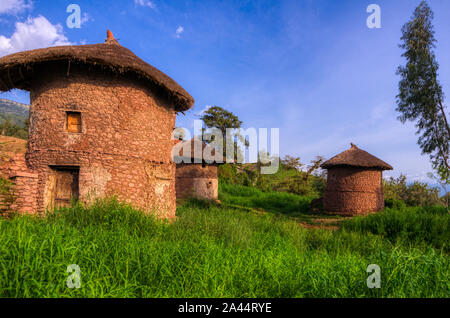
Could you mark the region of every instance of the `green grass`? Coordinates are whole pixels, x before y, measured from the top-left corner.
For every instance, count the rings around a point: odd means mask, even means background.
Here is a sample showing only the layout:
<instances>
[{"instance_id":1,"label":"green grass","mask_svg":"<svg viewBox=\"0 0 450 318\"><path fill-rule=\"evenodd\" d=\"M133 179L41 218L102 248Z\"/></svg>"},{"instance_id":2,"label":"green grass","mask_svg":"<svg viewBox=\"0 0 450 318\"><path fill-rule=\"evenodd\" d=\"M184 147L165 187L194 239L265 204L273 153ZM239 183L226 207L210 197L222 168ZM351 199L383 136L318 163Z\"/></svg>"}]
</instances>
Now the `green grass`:
<instances>
[{"instance_id":1,"label":"green grass","mask_svg":"<svg viewBox=\"0 0 450 318\"><path fill-rule=\"evenodd\" d=\"M443 249L433 248L434 243L411 242L407 245L380 234L375 234L369 224L359 219L349 222L340 231L308 230L301 227L293 220L275 214L258 214L199 201L190 201L179 208L177 221L169 224L114 201L99 202L87 209L80 205L60 211L47 217L18 216L10 220L0 219L0 297L449 297L449 256ZM381 289L370 289L365 285L368 274L365 270L370 263L381 267ZM78 264L81 269L81 289L71 289L66 286L68 264ZM448 221L448 215L434 214L433 216ZM299 199L286 207L301 206ZM416 215L425 212L412 210L407 212ZM389 232L392 223L386 223L385 231ZM386 215L397 212L387 210Z\"/></svg>"},{"instance_id":2,"label":"green grass","mask_svg":"<svg viewBox=\"0 0 450 318\"><path fill-rule=\"evenodd\" d=\"M264 192L252 187L226 184L222 182L219 186L219 198L223 204L227 205L244 207L256 209L261 209L276 214L294 217L301 216L305 214L312 214L309 210L309 204L314 197L301 196L284 192Z\"/></svg>"},{"instance_id":3,"label":"green grass","mask_svg":"<svg viewBox=\"0 0 450 318\"><path fill-rule=\"evenodd\" d=\"M395 244L432 246L437 249L441 249L448 253L450 250L450 217L445 207L403 207L399 210L386 208L384 212L370 215L366 217L356 217L343 222L342 227L347 230L364 234L375 234L379 235Z\"/></svg>"}]
</instances>

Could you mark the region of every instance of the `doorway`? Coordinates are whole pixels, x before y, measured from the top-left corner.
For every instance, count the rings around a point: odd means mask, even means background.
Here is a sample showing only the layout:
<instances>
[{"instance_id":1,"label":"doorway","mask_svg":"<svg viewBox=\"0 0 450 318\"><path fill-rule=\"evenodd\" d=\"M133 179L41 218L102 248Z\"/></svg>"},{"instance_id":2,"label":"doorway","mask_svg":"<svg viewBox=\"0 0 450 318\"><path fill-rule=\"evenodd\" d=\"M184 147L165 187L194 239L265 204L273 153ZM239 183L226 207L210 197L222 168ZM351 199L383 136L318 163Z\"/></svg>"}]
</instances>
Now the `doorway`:
<instances>
[{"instance_id":1,"label":"doorway","mask_svg":"<svg viewBox=\"0 0 450 318\"><path fill-rule=\"evenodd\" d=\"M49 176L47 186L47 194L48 202L50 206L55 208L64 207L69 207L73 201L78 200L79 194L79 167L68 167L65 166L61 167L50 167L51 170Z\"/></svg>"}]
</instances>

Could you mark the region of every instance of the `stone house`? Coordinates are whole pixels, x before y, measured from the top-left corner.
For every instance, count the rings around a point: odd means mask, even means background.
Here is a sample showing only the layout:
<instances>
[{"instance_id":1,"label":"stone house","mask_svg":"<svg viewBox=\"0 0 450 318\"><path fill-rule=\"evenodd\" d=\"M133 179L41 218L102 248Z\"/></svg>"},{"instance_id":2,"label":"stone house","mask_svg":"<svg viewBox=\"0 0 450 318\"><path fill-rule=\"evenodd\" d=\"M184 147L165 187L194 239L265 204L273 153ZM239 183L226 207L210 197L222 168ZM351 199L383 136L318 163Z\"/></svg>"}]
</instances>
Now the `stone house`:
<instances>
[{"instance_id":1,"label":"stone house","mask_svg":"<svg viewBox=\"0 0 450 318\"><path fill-rule=\"evenodd\" d=\"M176 164L176 195L177 199L183 199L192 197L209 200L218 200L218 164L223 163L214 161L213 158L208 159L203 156L205 150L208 146L200 140L193 139L189 141L175 141L176 145L173 153ZM215 149L211 149L211 155L215 157ZM194 151L197 146L198 151Z\"/></svg>"},{"instance_id":2,"label":"stone house","mask_svg":"<svg viewBox=\"0 0 450 318\"><path fill-rule=\"evenodd\" d=\"M128 49L120 45L108 30L106 43L90 45L52 47L22 52L0 58L0 91L7 91L14 88L30 91L30 122L28 146L21 165L22 175L16 185L18 197L27 197L27 204L17 208L21 211L40 213L51 207L68 205L74 198L88 203L96 198L113 195L143 211L155 211L162 217L174 217L176 208L175 185L175 166L171 154L173 143L171 138L177 112L184 111L193 106L195 100L171 78L139 58ZM22 184L27 184L27 191L21 191Z\"/></svg>"},{"instance_id":3,"label":"stone house","mask_svg":"<svg viewBox=\"0 0 450 318\"><path fill-rule=\"evenodd\" d=\"M328 170L327 177L327 185L324 193L323 202L324 211L335 214L350 215L366 214L372 212L376 212L384 209L384 202L382 176L382 170L393 170L390 165L356 146L351 143L351 148L335 156L322 164L321 167Z\"/></svg>"}]
</instances>

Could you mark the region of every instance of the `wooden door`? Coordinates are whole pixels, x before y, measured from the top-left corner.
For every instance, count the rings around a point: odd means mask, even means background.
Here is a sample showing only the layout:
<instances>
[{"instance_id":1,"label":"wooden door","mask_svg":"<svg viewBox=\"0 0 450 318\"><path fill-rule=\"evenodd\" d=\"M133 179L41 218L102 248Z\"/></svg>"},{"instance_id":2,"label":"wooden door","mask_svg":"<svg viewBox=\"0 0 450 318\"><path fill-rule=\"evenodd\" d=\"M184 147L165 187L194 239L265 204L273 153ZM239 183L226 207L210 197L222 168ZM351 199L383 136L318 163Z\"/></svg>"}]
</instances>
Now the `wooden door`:
<instances>
[{"instance_id":1,"label":"wooden door","mask_svg":"<svg viewBox=\"0 0 450 318\"><path fill-rule=\"evenodd\" d=\"M65 207L70 206L72 200L77 200L79 195L78 182L78 170L55 170L55 183L54 196L53 200L55 207Z\"/></svg>"}]
</instances>

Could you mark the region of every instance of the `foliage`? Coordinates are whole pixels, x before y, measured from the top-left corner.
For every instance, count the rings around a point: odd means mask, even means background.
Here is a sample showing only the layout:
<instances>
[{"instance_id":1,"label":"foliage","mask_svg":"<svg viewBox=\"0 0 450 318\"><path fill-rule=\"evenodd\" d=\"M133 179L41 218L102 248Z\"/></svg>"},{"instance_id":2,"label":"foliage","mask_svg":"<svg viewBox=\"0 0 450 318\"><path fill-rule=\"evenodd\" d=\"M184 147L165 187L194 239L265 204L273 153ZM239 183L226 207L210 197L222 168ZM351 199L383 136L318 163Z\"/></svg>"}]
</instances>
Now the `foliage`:
<instances>
[{"instance_id":1,"label":"foliage","mask_svg":"<svg viewBox=\"0 0 450 318\"><path fill-rule=\"evenodd\" d=\"M302 168L303 164L303 163L300 162L300 157L295 157L288 155L287 155L281 160L281 164L288 169L292 169L299 170Z\"/></svg>"},{"instance_id":2,"label":"foliage","mask_svg":"<svg viewBox=\"0 0 450 318\"><path fill-rule=\"evenodd\" d=\"M223 154L227 154L226 150L229 143L234 144L234 149L235 153L233 158L239 162L243 162L243 153L237 142L241 142L245 147L249 147L249 141L242 135L240 131L242 123L236 115L218 106L212 106L206 110L200 118L209 130L203 129L204 140L208 140L212 143L219 141L215 139L215 134L221 134L223 141ZM228 135L227 133L227 129L233 129Z\"/></svg>"},{"instance_id":3,"label":"foliage","mask_svg":"<svg viewBox=\"0 0 450 318\"><path fill-rule=\"evenodd\" d=\"M287 192L290 193L300 195L318 197L322 196L326 185L326 180L320 177L314 176L308 177L306 173L300 172L298 175L288 178L280 182L273 185L273 191Z\"/></svg>"},{"instance_id":4,"label":"foliage","mask_svg":"<svg viewBox=\"0 0 450 318\"><path fill-rule=\"evenodd\" d=\"M449 195L450 193L448 189L448 184L439 177L435 175L432 173L428 173L427 176L431 179L435 181L439 184L441 188L444 192L444 194L441 198L441 202L446 206L448 211L449 211L450 207L449 200Z\"/></svg>"},{"instance_id":5,"label":"foliage","mask_svg":"<svg viewBox=\"0 0 450 318\"><path fill-rule=\"evenodd\" d=\"M414 237L411 246L393 243L392 239L376 234L362 234L359 229L344 229L340 231L308 230L300 227L293 221L278 217L247 212L241 209L225 208L201 201L191 201L178 209L176 222L171 223L163 222L115 201L98 203L88 209L80 205L64 209L46 217L18 216L11 220L0 220L0 297L262 297L448 297L449 265L448 255L424 243L416 244ZM368 264L378 264L382 269L382 289L369 289L366 285ZM67 267L70 263L80 265L81 288L70 289L65 285L68 278Z\"/></svg>"},{"instance_id":6,"label":"foliage","mask_svg":"<svg viewBox=\"0 0 450 318\"><path fill-rule=\"evenodd\" d=\"M399 85L399 93L397 97L397 110L400 114L399 119L404 123L408 121L415 121L419 136L418 143L423 153L430 156L433 167L442 179L448 183L450 175L449 156L450 127L448 123L444 104L444 96L441 85L438 80L438 64L433 50L436 44L432 22L433 14L426 1L422 1L416 9L412 18L403 27L400 47L405 50L402 56L406 58L406 65L399 67L397 73L401 78Z\"/></svg>"},{"instance_id":7,"label":"foliage","mask_svg":"<svg viewBox=\"0 0 450 318\"><path fill-rule=\"evenodd\" d=\"M400 200L392 198L387 198L389 199L385 199L385 206L386 208L397 209L401 209L399 210L406 208L406 203L402 200Z\"/></svg>"},{"instance_id":8,"label":"foliage","mask_svg":"<svg viewBox=\"0 0 450 318\"><path fill-rule=\"evenodd\" d=\"M439 196L439 189L435 188L431 188L428 184L416 181L408 185L406 181L406 175L401 175L396 178L391 177L383 180L384 199L389 202L389 200L397 201L401 200L408 206L429 206L438 204L443 205L443 201Z\"/></svg>"},{"instance_id":9,"label":"foliage","mask_svg":"<svg viewBox=\"0 0 450 318\"><path fill-rule=\"evenodd\" d=\"M28 129L29 123L28 118L25 122L25 126L23 127L19 125L12 123L9 117L6 117L0 125L0 133L5 136L15 137L18 138L27 140L28 138Z\"/></svg>"},{"instance_id":10,"label":"foliage","mask_svg":"<svg viewBox=\"0 0 450 318\"><path fill-rule=\"evenodd\" d=\"M218 172L219 180L225 183L235 185L252 186L259 190L266 192L274 191L279 192L285 192L313 197L321 197L326 185L326 179L323 175L305 172L290 168L282 164L276 174L267 175L261 175L259 165L257 164L246 164L242 165L232 164L225 164L218 167Z\"/></svg>"}]
</instances>

